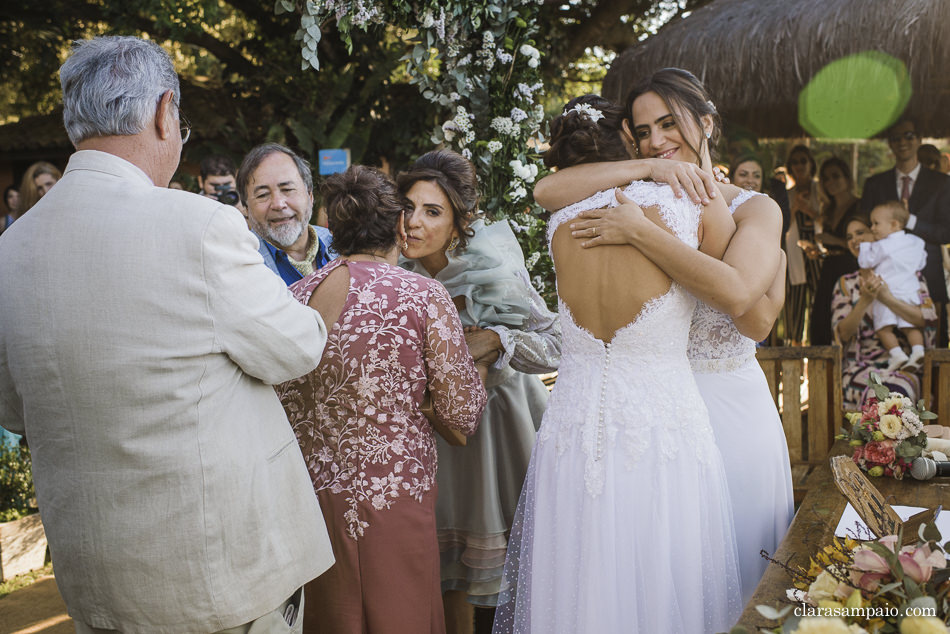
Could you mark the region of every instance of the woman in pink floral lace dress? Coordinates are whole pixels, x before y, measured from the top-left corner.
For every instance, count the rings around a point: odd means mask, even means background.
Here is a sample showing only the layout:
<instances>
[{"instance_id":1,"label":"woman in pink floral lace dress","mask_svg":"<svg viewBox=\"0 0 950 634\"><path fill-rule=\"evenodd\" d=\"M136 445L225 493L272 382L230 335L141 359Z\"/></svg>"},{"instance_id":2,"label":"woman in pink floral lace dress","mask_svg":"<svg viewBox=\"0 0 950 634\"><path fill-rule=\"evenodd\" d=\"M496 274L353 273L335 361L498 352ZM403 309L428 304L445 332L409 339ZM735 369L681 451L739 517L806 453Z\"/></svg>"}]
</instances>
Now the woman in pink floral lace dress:
<instances>
[{"instance_id":1,"label":"woman in pink floral lace dress","mask_svg":"<svg viewBox=\"0 0 950 634\"><path fill-rule=\"evenodd\" d=\"M401 216L407 205L390 180L374 169L356 166L328 179L324 189L334 249L342 256L290 287L298 299L319 311L327 324L332 324L321 364L308 375L282 385L278 390L305 457L328 527L337 563L327 572L307 586L304 631L338 634L373 632L444 632L435 513L436 450L433 429L422 407L431 402L431 413L445 425L469 435L476 430L487 396L466 345L458 314L443 285L396 266L397 244L406 241Z\"/></svg>"}]
</instances>

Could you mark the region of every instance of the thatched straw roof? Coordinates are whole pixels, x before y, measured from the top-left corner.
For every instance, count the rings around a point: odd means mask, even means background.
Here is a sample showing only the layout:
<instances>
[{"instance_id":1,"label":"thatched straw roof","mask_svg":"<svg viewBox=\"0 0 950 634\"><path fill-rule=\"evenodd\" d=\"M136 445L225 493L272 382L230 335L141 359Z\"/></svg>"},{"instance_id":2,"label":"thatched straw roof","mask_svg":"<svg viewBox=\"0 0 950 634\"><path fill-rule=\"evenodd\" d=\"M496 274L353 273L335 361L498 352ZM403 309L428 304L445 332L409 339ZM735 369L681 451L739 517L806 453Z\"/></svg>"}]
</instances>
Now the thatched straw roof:
<instances>
[{"instance_id":1,"label":"thatched straw roof","mask_svg":"<svg viewBox=\"0 0 950 634\"><path fill-rule=\"evenodd\" d=\"M636 80L663 67L675 66L690 70L704 82L726 123L741 124L764 137L790 137L805 133L798 122L798 93L819 70L834 60L866 50L882 51L905 62L913 90L906 113L918 120L919 131L928 136L950 136L950 0L717 0L686 17L667 25L654 36L627 50L614 61L603 83L603 94L619 101Z\"/></svg>"}]
</instances>

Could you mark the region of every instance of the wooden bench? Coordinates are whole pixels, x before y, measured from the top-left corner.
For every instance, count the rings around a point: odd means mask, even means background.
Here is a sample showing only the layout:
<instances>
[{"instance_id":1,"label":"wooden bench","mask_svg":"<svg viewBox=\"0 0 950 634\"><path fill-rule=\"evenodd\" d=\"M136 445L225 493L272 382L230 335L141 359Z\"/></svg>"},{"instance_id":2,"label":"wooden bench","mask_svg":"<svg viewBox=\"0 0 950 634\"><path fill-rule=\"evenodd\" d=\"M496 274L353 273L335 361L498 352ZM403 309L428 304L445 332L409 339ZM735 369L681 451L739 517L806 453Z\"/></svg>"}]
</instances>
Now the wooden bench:
<instances>
[{"instance_id":1,"label":"wooden bench","mask_svg":"<svg viewBox=\"0 0 950 634\"><path fill-rule=\"evenodd\" d=\"M774 400L779 411L789 450L795 498L799 503L807 490L806 481L814 466L824 463L843 420L841 374L842 355L840 346L806 346L802 347L759 347L755 356L764 372ZM802 386L807 384L807 392L803 395Z\"/></svg>"},{"instance_id":2,"label":"wooden bench","mask_svg":"<svg viewBox=\"0 0 950 634\"><path fill-rule=\"evenodd\" d=\"M946 425L950 424L950 349L928 349L924 355L923 377L921 395L925 401L928 408L938 414L938 423Z\"/></svg>"}]
</instances>

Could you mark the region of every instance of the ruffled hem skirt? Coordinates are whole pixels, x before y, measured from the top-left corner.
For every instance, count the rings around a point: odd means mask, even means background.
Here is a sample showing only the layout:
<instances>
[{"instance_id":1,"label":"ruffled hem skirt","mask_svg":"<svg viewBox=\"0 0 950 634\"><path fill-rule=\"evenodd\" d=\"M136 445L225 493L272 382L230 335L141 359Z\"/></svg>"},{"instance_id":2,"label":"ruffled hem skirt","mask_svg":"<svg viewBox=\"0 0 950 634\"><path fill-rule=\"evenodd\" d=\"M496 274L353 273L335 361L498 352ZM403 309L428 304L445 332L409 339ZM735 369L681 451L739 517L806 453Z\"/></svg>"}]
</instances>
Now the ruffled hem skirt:
<instances>
[{"instance_id":1,"label":"ruffled hem skirt","mask_svg":"<svg viewBox=\"0 0 950 634\"><path fill-rule=\"evenodd\" d=\"M490 608L496 604L508 543L508 538L538 428L550 393L537 376L514 371L506 381L488 389L488 400L479 428L464 447L452 447L438 437L438 465L437 479L439 494L436 506L437 534L440 547L442 592L453 590L467 592L469 603Z\"/></svg>"}]
</instances>

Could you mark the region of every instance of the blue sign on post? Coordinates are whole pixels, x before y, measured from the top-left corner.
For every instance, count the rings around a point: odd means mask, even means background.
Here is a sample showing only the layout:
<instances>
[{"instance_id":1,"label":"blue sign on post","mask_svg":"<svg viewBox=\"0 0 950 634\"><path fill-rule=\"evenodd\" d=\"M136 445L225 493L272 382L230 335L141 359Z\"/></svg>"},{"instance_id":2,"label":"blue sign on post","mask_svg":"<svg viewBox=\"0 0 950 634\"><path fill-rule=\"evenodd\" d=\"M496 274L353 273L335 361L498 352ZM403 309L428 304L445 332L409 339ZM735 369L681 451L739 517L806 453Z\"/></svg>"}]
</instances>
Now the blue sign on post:
<instances>
[{"instance_id":1,"label":"blue sign on post","mask_svg":"<svg viewBox=\"0 0 950 634\"><path fill-rule=\"evenodd\" d=\"M350 150L345 148L343 149L321 149L318 151L319 171L319 175L328 175L345 171L350 166Z\"/></svg>"}]
</instances>

